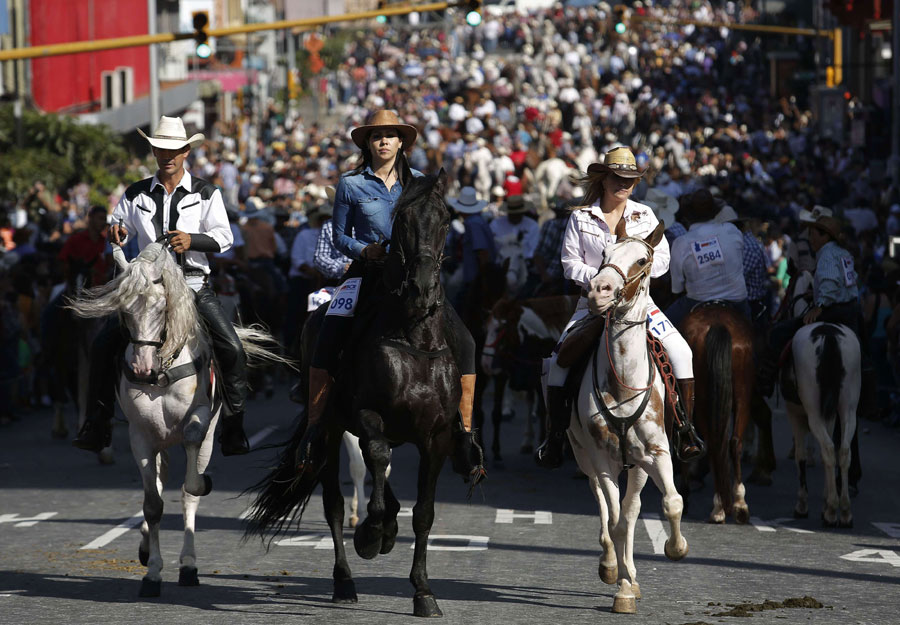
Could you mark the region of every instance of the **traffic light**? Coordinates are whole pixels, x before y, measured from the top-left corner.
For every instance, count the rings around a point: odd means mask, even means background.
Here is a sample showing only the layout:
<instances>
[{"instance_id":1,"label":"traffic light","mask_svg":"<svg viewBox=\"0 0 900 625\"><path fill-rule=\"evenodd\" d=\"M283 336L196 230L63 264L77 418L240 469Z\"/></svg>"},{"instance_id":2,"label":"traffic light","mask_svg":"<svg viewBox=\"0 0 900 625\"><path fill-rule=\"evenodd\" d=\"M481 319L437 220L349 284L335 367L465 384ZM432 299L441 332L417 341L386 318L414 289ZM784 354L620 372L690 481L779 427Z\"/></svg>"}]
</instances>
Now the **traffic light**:
<instances>
[{"instance_id":1,"label":"traffic light","mask_svg":"<svg viewBox=\"0 0 900 625\"><path fill-rule=\"evenodd\" d=\"M627 29L626 22L626 12L627 10L625 6L621 4L616 4L613 10L614 16L614 31L620 35L625 33Z\"/></svg>"},{"instance_id":2,"label":"traffic light","mask_svg":"<svg viewBox=\"0 0 900 625\"><path fill-rule=\"evenodd\" d=\"M212 50L209 44L208 39L209 12L204 10L192 12L192 22L194 30L194 39L196 43L195 53L200 58L209 58L212 53Z\"/></svg>"},{"instance_id":3,"label":"traffic light","mask_svg":"<svg viewBox=\"0 0 900 625\"><path fill-rule=\"evenodd\" d=\"M479 26L482 22L482 0L469 0L466 5L466 13L465 20L468 25L474 27Z\"/></svg>"}]
</instances>

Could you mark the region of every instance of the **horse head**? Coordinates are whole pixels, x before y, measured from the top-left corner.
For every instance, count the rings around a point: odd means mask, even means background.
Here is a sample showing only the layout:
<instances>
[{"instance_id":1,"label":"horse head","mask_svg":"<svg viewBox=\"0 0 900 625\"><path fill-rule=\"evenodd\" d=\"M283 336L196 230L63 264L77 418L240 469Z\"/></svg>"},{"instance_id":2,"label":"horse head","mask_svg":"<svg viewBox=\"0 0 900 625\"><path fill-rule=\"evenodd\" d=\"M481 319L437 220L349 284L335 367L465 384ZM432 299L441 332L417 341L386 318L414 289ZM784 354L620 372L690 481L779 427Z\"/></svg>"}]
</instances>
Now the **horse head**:
<instances>
[{"instance_id":1,"label":"horse head","mask_svg":"<svg viewBox=\"0 0 900 625\"><path fill-rule=\"evenodd\" d=\"M625 237L605 249L605 261L598 273L591 281L587 298L591 313L597 315L612 311L621 311L622 315L636 308L636 303L646 301L650 272L652 267L654 248L660 241L664 232L664 225L661 221L656 228L645 238ZM640 316L645 314L644 309L639 309Z\"/></svg>"},{"instance_id":2,"label":"horse head","mask_svg":"<svg viewBox=\"0 0 900 625\"><path fill-rule=\"evenodd\" d=\"M417 311L433 311L444 298L440 278L442 254L450 222L450 212L443 200L447 181L447 173L442 169L437 177L431 176L413 179L404 190L395 208L390 251L385 262L384 280L390 290L404 297L409 309Z\"/></svg>"}]
</instances>

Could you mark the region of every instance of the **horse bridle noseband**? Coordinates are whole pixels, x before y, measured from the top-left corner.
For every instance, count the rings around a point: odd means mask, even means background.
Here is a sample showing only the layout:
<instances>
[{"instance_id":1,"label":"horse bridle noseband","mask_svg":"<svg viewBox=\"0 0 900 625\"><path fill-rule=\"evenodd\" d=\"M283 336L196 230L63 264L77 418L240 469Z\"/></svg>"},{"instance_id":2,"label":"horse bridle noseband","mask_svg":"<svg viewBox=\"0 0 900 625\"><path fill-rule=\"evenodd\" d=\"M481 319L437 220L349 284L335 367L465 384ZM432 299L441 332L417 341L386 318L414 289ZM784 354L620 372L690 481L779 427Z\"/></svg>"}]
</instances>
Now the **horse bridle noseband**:
<instances>
[{"instance_id":1,"label":"horse bridle noseband","mask_svg":"<svg viewBox=\"0 0 900 625\"><path fill-rule=\"evenodd\" d=\"M647 242L642 239L634 237L624 237L619 243L630 242L638 242L644 246L649 253L650 257L642 269L631 276L627 276L621 268L612 263L603 263L598 270L598 276L605 268L609 268L616 272L622 278L624 285L618 290L613 304L617 304L623 291L634 282L648 275L652 268L652 263L654 250Z\"/></svg>"}]
</instances>

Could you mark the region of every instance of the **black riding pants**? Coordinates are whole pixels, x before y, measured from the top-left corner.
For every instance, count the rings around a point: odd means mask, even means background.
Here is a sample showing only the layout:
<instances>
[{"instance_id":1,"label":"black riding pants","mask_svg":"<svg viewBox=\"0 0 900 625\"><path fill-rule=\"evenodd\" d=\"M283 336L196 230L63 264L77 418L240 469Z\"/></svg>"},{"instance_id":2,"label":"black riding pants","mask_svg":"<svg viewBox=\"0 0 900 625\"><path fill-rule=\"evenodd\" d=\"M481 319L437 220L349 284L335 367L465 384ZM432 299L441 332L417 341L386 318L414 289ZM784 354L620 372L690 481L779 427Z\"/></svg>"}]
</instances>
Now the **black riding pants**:
<instances>
[{"instance_id":1,"label":"black riding pants","mask_svg":"<svg viewBox=\"0 0 900 625\"><path fill-rule=\"evenodd\" d=\"M860 310L857 302L847 302L824 307L816 321L841 324L850 328L858 338L863 356L868 354L867 345L860 336ZM784 348L794 335L804 324L802 316L777 323L772 326L769 336L769 344L770 352L775 358L779 357Z\"/></svg>"},{"instance_id":2,"label":"black riding pants","mask_svg":"<svg viewBox=\"0 0 900 625\"><path fill-rule=\"evenodd\" d=\"M340 356L352 331L353 318L343 317L335 315L325 315L316 343L311 363L313 367L327 370L332 377L336 375L340 362ZM474 339L452 306L446 303L442 307L444 317L445 337L461 375L476 374L475 354L476 348Z\"/></svg>"},{"instance_id":3,"label":"black riding pants","mask_svg":"<svg viewBox=\"0 0 900 625\"><path fill-rule=\"evenodd\" d=\"M229 415L244 411L247 389L246 356L233 325L226 318L220 302L213 291L206 286L195 293L195 304L211 340L214 355L222 381L221 386ZM109 380L115 380L117 363L128 342L128 331L120 325L118 316L111 316L97 337L91 349L89 387L87 405L88 411L108 420L113 415L115 396L115 386Z\"/></svg>"}]
</instances>

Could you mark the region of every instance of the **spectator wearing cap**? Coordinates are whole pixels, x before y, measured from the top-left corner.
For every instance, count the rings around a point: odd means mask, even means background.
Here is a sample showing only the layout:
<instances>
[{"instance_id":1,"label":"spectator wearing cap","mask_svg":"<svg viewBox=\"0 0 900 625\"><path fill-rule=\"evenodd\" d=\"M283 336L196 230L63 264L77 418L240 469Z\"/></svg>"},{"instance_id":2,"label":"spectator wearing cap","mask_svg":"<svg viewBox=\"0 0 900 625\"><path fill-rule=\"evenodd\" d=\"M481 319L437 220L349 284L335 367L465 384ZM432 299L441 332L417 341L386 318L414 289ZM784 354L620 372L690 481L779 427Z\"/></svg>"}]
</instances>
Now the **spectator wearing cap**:
<instances>
[{"instance_id":1,"label":"spectator wearing cap","mask_svg":"<svg viewBox=\"0 0 900 625\"><path fill-rule=\"evenodd\" d=\"M700 303L714 301L724 301L745 315L749 322L751 316L742 265L744 244L742 233L731 223L717 222L715 218L719 210L711 193L705 188L692 193L685 216L689 224L688 233L676 239L671 246L671 287L673 294L684 294L666 309L666 314L678 328L693 307Z\"/></svg>"}]
</instances>

